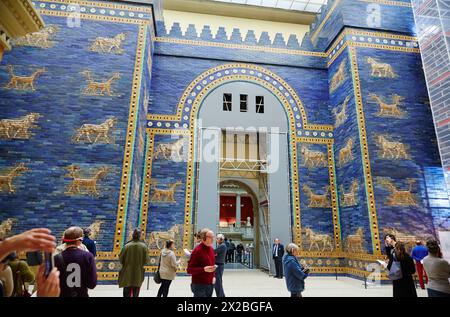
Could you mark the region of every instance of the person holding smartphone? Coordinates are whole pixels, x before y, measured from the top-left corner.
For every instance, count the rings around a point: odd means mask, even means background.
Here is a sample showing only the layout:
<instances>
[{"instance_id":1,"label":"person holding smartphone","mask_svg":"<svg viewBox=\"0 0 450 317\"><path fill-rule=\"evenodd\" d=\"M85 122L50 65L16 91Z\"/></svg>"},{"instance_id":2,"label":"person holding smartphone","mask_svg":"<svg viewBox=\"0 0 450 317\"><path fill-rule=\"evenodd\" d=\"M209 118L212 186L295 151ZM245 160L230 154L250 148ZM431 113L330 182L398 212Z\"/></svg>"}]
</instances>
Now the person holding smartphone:
<instances>
[{"instance_id":1,"label":"person holding smartphone","mask_svg":"<svg viewBox=\"0 0 450 317\"><path fill-rule=\"evenodd\" d=\"M83 230L79 227L69 227L64 233L63 241L66 245L65 250L61 253L55 256L54 261L56 267L61 273L61 282L60 280L61 292L60 297L88 297L88 289L92 289L96 287L97 283L97 274L94 256L89 252L84 251L79 248L82 243L83 235Z\"/></svg>"},{"instance_id":2,"label":"person holding smartphone","mask_svg":"<svg viewBox=\"0 0 450 317\"><path fill-rule=\"evenodd\" d=\"M212 297L214 288L215 270L216 270L214 249L212 247L214 240L214 233L209 229L201 229L200 236L201 242L192 252L187 268L187 273L192 275L191 289L195 297Z\"/></svg>"}]
</instances>

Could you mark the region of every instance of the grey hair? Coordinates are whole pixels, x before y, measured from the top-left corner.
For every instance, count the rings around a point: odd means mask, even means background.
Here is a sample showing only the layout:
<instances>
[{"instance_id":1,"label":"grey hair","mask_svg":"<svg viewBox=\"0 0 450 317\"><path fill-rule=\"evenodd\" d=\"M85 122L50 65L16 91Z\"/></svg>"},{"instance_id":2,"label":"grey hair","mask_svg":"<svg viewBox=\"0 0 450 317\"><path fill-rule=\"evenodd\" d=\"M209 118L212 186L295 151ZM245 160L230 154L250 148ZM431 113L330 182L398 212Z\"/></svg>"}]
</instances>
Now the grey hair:
<instances>
[{"instance_id":1,"label":"grey hair","mask_svg":"<svg viewBox=\"0 0 450 317\"><path fill-rule=\"evenodd\" d=\"M296 250L297 252L299 249L299 248L296 244L292 243L289 243L287 247L286 246L286 251L291 254Z\"/></svg>"},{"instance_id":2,"label":"grey hair","mask_svg":"<svg viewBox=\"0 0 450 317\"><path fill-rule=\"evenodd\" d=\"M217 240L218 239L222 241L226 238L225 237L223 234L217 234L216 238L217 236Z\"/></svg>"}]
</instances>

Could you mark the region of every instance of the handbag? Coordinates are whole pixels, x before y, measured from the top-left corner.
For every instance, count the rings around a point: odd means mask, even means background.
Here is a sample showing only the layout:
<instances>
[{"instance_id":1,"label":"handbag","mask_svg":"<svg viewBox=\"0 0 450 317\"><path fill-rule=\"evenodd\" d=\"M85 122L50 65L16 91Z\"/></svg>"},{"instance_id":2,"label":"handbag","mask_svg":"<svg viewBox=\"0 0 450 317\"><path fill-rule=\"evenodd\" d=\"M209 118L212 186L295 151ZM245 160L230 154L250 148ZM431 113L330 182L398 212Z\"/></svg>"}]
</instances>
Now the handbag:
<instances>
[{"instance_id":1,"label":"handbag","mask_svg":"<svg viewBox=\"0 0 450 317\"><path fill-rule=\"evenodd\" d=\"M158 267L156 273L155 271L155 275L153 277L155 283L157 284L161 284L162 282L160 275L160 267L161 259L161 255L160 255Z\"/></svg>"},{"instance_id":2,"label":"handbag","mask_svg":"<svg viewBox=\"0 0 450 317\"><path fill-rule=\"evenodd\" d=\"M397 261L397 260L394 253L393 256L393 260L390 268L388 274L388 278L391 280L398 280L402 278L403 276L402 272L401 265L400 261Z\"/></svg>"}]
</instances>

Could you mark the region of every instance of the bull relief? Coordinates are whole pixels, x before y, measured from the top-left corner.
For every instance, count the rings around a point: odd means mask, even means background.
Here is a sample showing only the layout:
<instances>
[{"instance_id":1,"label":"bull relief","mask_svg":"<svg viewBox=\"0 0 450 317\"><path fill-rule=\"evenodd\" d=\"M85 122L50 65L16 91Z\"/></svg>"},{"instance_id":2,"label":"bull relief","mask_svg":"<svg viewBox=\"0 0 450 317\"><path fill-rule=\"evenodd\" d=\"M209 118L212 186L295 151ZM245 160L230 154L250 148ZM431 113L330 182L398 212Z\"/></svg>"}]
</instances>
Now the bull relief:
<instances>
[{"instance_id":1,"label":"bull relief","mask_svg":"<svg viewBox=\"0 0 450 317\"><path fill-rule=\"evenodd\" d=\"M396 141L390 141L386 136L380 135L376 137L376 142L379 148L379 156L384 159L398 160L403 159L408 159L410 158L408 154L406 145L400 142Z\"/></svg>"},{"instance_id":2,"label":"bull relief","mask_svg":"<svg viewBox=\"0 0 450 317\"><path fill-rule=\"evenodd\" d=\"M65 194L70 195L82 195L84 194L95 197L99 197L100 193L98 189L98 182L106 177L109 171L108 167L101 167L93 172L85 173L85 174L91 174L91 176L80 176L81 168L75 165L72 165L68 167L67 166L68 174L64 176L72 179L71 183L68 186Z\"/></svg>"},{"instance_id":3,"label":"bull relief","mask_svg":"<svg viewBox=\"0 0 450 317\"><path fill-rule=\"evenodd\" d=\"M153 203L167 202L172 203L176 203L175 197L175 193L176 187L181 185L183 183L180 181L176 181L175 183L169 184L167 189L163 189L159 188L156 187L157 181L152 180L151 186L153 189L153 195L151 199Z\"/></svg>"},{"instance_id":4,"label":"bull relief","mask_svg":"<svg viewBox=\"0 0 450 317\"><path fill-rule=\"evenodd\" d=\"M123 43L124 42L126 38L126 34L124 33L120 33L113 37L97 37L93 42L89 48L90 51L101 53L112 54L123 54L124 51L122 47Z\"/></svg>"},{"instance_id":5,"label":"bull relief","mask_svg":"<svg viewBox=\"0 0 450 317\"><path fill-rule=\"evenodd\" d=\"M184 145L184 138L181 138L176 141L171 143L159 143L156 147L156 149L154 155L154 159L159 159L179 161L183 159Z\"/></svg>"},{"instance_id":6,"label":"bull relief","mask_svg":"<svg viewBox=\"0 0 450 317\"><path fill-rule=\"evenodd\" d=\"M34 123L42 116L38 113L30 113L21 117L12 119L0 119L0 138L9 140L16 139L30 139L33 135L30 130L38 127Z\"/></svg>"},{"instance_id":7,"label":"bull relief","mask_svg":"<svg viewBox=\"0 0 450 317\"><path fill-rule=\"evenodd\" d=\"M353 139L351 138L350 137L347 141L345 146L339 151L338 160L338 165L341 167L354 159L352 151L353 145Z\"/></svg>"},{"instance_id":8,"label":"bull relief","mask_svg":"<svg viewBox=\"0 0 450 317\"><path fill-rule=\"evenodd\" d=\"M391 65L387 63L383 63L376 59L371 57L367 57L367 62L371 67L371 75L372 77L383 78L397 78L398 76L394 71L392 66Z\"/></svg>"},{"instance_id":9,"label":"bull relief","mask_svg":"<svg viewBox=\"0 0 450 317\"><path fill-rule=\"evenodd\" d=\"M88 228L91 230L90 237L93 241L94 240L99 236L101 226L103 225L104 221L100 220L97 220L91 224Z\"/></svg>"},{"instance_id":10,"label":"bull relief","mask_svg":"<svg viewBox=\"0 0 450 317\"><path fill-rule=\"evenodd\" d=\"M86 70L80 73L86 77L87 83L86 87L82 91L82 95L93 96L104 96L105 94L108 96L118 96L112 92L112 83L116 80L120 79L120 73L117 72L112 74L106 81L102 82L98 82L94 81L92 75L92 71Z\"/></svg>"},{"instance_id":11,"label":"bull relief","mask_svg":"<svg viewBox=\"0 0 450 317\"><path fill-rule=\"evenodd\" d=\"M325 186L324 193L322 194L317 194L313 192L311 188L307 185L303 185L303 190L309 198L309 202L308 207L311 208L330 208L331 206L329 198L330 191L330 187L329 186Z\"/></svg>"},{"instance_id":12,"label":"bull relief","mask_svg":"<svg viewBox=\"0 0 450 317\"><path fill-rule=\"evenodd\" d=\"M408 252L410 252L415 245L416 245L416 241L420 240L423 241L427 240L427 235L423 234L422 234L415 235L402 232L393 227L387 227L383 229L383 233L384 235L391 234L395 236L397 240L403 242Z\"/></svg>"},{"instance_id":13,"label":"bull relief","mask_svg":"<svg viewBox=\"0 0 450 317\"><path fill-rule=\"evenodd\" d=\"M94 144L101 143L110 144L114 144L115 140L111 135L113 131L113 128L117 122L117 119L113 117L107 119L103 122L99 124L83 124L81 127L77 129L73 138L73 143L87 143Z\"/></svg>"},{"instance_id":14,"label":"bull relief","mask_svg":"<svg viewBox=\"0 0 450 317\"><path fill-rule=\"evenodd\" d=\"M27 46L43 48L49 48L53 47L56 42L51 40L55 35L59 29L56 25L48 25L40 31L28 34L22 37L12 40L12 44L15 46Z\"/></svg>"},{"instance_id":15,"label":"bull relief","mask_svg":"<svg viewBox=\"0 0 450 317\"><path fill-rule=\"evenodd\" d=\"M348 117L346 113L346 109L347 109L350 98L351 97L347 96L344 101L340 106L340 109L342 110L338 111L338 109L339 107L337 107L332 110L335 117L335 122L334 127L337 128L343 124L347 119Z\"/></svg>"},{"instance_id":16,"label":"bull relief","mask_svg":"<svg viewBox=\"0 0 450 317\"><path fill-rule=\"evenodd\" d=\"M10 80L5 87L7 89L21 90L30 91L36 91L35 82L36 78L46 72L46 68L41 68L36 70L28 76L19 76L15 74L14 73L14 66L8 64L7 68L10 76Z\"/></svg>"},{"instance_id":17,"label":"bull relief","mask_svg":"<svg viewBox=\"0 0 450 317\"><path fill-rule=\"evenodd\" d=\"M328 165L325 153L318 151L310 150L308 146L304 144L301 148L301 152L303 159L303 166L310 168L327 167Z\"/></svg>"},{"instance_id":18,"label":"bull relief","mask_svg":"<svg viewBox=\"0 0 450 317\"><path fill-rule=\"evenodd\" d=\"M309 243L309 250L307 251L311 251L313 246L318 250L316 251L320 251L324 252L326 248L329 248L331 253L333 250L333 245L331 236L326 234L319 234L315 233L312 229L307 227L305 230L306 238ZM321 250L319 244L323 245Z\"/></svg>"},{"instance_id":19,"label":"bull relief","mask_svg":"<svg viewBox=\"0 0 450 317\"><path fill-rule=\"evenodd\" d=\"M331 93L335 91L338 87L342 85L347 78L346 72L345 70L347 59L346 57L339 65L337 72L333 75L331 80L330 87L330 91Z\"/></svg>"},{"instance_id":20,"label":"bull relief","mask_svg":"<svg viewBox=\"0 0 450 317\"><path fill-rule=\"evenodd\" d=\"M405 111L402 110L398 107L402 104L401 103L405 98L401 96L394 94L391 98L391 103L385 102L382 98L375 94L369 94L369 97L377 103L379 107L379 111L376 116L385 117L403 118L406 114Z\"/></svg>"},{"instance_id":21,"label":"bull relief","mask_svg":"<svg viewBox=\"0 0 450 317\"><path fill-rule=\"evenodd\" d=\"M14 193L16 190L14 185L13 184L14 179L18 177L25 172L29 170L25 165L24 163L20 163L16 165L16 166L5 171L1 171L0 174L0 193L5 192L10 193Z\"/></svg>"},{"instance_id":22,"label":"bull relief","mask_svg":"<svg viewBox=\"0 0 450 317\"><path fill-rule=\"evenodd\" d=\"M346 248L348 252L358 252L362 253L365 251L364 246L364 237L363 228L360 227L356 230L355 234L348 235L346 239Z\"/></svg>"},{"instance_id":23,"label":"bull relief","mask_svg":"<svg viewBox=\"0 0 450 317\"><path fill-rule=\"evenodd\" d=\"M393 182L385 178L380 179L380 184L389 190L390 194L384 203L389 206L418 206L416 201L412 192L412 187L415 182L415 179L408 179L407 182L409 185L409 190L400 190L395 186Z\"/></svg>"},{"instance_id":24,"label":"bull relief","mask_svg":"<svg viewBox=\"0 0 450 317\"><path fill-rule=\"evenodd\" d=\"M176 242L178 240L180 232L181 232L181 225L177 224L176 224L166 231L156 231L150 232L147 241L148 239L148 245L150 249L152 246L156 246L159 250L163 248L167 240L172 240Z\"/></svg>"},{"instance_id":25,"label":"bull relief","mask_svg":"<svg viewBox=\"0 0 450 317\"><path fill-rule=\"evenodd\" d=\"M359 187L358 184L357 180L354 180L351 185L350 190L346 192L343 185L340 186L341 197L341 206L344 207L354 206L358 204L357 195Z\"/></svg>"}]
</instances>

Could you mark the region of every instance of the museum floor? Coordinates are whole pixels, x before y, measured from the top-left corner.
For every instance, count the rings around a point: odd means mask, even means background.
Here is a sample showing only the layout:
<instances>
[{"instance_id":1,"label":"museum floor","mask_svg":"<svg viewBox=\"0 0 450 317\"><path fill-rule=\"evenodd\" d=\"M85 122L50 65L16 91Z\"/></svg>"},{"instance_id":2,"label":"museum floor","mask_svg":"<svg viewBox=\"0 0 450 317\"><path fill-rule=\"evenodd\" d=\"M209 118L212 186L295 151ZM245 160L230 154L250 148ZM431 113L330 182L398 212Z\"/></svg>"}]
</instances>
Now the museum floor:
<instances>
[{"instance_id":1,"label":"museum floor","mask_svg":"<svg viewBox=\"0 0 450 317\"><path fill-rule=\"evenodd\" d=\"M289 294L286 289L285 281L280 279L276 279L258 270L229 270L224 272L224 287L226 295L232 297L288 297ZM338 277L338 281L333 277L309 277L306 281L306 291L303 293L304 297L392 297L392 285L372 286L365 289L362 281L344 277ZM191 297L189 276L179 276L172 284L170 289L169 296ZM95 290L89 292L91 297L117 297L122 296L122 290L115 285L98 285ZM150 279L149 290L147 290L147 279L146 279L141 290L141 297L152 297L156 296L159 286ZM427 297L426 290L417 289L418 297Z\"/></svg>"}]
</instances>

